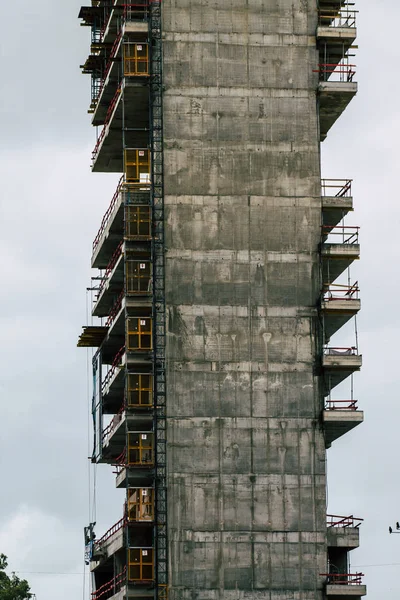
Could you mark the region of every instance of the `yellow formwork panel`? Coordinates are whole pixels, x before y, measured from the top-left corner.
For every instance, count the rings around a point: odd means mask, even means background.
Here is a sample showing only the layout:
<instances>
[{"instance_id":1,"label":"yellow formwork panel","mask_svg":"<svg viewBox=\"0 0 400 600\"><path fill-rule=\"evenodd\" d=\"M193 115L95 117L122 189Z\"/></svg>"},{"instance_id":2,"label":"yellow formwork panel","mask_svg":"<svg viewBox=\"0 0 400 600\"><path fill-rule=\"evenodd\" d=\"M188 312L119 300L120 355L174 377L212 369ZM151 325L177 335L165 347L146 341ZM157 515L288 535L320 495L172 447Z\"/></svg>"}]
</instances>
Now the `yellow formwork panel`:
<instances>
[{"instance_id":1,"label":"yellow formwork panel","mask_svg":"<svg viewBox=\"0 0 400 600\"><path fill-rule=\"evenodd\" d=\"M126 272L125 276L126 288L126 295L131 295L146 294L151 292L151 264L150 260L126 260Z\"/></svg>"},{"instance_id":2,"label":"yellow formwork panel","mask_svg":"<svg viewBox=\"0 0 400 600\"><path fill-rule=\"evenodd\" d=\"M149 374L128 373L127 378L127 404L128 408L149 408L153 406L153 376Z\"/></svg>"},{"instance_id":3,"label":"yellow formwork panel","mask_svg":"<svg viewBox=\"0 0 400 600\"><path fill-rule=\"evenodd\" d=\"M124 152L124 164L125 182L138 185L143 184L150 184L150 150L146 148L145 149L131 148L126 148Z\"/></svg>"},{"instance_id":4,"label":"yellow formwork panel","mask_svg":"<svg viewBox=\"0 0 400 600\"><path fill-rule=\"evenodd\" d=\"M137 581L148 581L150 582L154 580L154 550L151 548L129 548L128 553L128 581L132 582Z\"/></svg>"},{"instance_id":5,"label":"yellow formwork panel","mask_svg":"<svg viewBox=\"0 0 400 600\"><path fill-rule=\"evenodd\" d=\"M127 502L128 520L131 522L152 522L154 519L154 489L150 488L133 488L127 490Z\"/></svg>"},{"instance_id":6,"label":"yellow formwork panel","mask_svg":"<svg viewBox=\"0 0 400 600\"><path fill-rule=\"evenodd\" d=\"M151 432L128 432L128 455L127 457L129 466L152 466L154 463L154 434Z\"/></svg>"},{"instance_id":7,"label":"yellow formwork panel","mask_svg":"<svg viewBox=\"0 0 400 600\"><path fill-rule=\"evenodd\" d=\"M128 42L123 45L124 72L124 76L130 77L147 76L149 75L149 47L147 43Z\"/></svg>"},{"instance_id":8,"label":"yellow formwork panel","mask_svg":"<svg viewBox=\"0 0 400 600\"><path fill-rule=\"evenodd\" d=\"M125 240L147 240L151 239L151 213L149 205L133 205L129 204L125 206Z\"/></svg>"}]
</instances>

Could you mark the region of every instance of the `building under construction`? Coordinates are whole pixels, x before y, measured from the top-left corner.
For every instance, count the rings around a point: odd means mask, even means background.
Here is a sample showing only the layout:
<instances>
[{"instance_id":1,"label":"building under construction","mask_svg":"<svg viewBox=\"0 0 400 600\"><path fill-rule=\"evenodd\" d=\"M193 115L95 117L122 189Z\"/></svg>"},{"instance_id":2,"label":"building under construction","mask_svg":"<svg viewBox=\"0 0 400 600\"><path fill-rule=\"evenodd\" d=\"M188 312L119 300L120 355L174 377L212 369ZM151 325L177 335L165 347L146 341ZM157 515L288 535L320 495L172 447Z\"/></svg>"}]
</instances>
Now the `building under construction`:
<instances>
[{"instance_id":1,"label":"building under construction","mask_svg":"<svg viewBox=\"0 0 400 600\"><path fill-rule=\"evenodd\" d=\"M357 91L354 57L357 14L353 3L342 0L140 0L130 4L113 0L93 0L78 16L91 33L90 54L81 69L91 77L90 116L99 133L92 155L92 172L116 173L116 191L112 198L98 198L100 227L93 243L92 263L96 292L92 308L93 322L84 327L78 346L93 347L93 462L112 465L121 494L121 520L99 537L86 528L87 557L93 580L92 600L122 599L219 600L311 600L360 598L367 593L360 574L349 570L349 551L358 547L360 520L348 515L326 515L326 453L331 444L364 420L353 394L353 374L362 366L356 337L349 348L341 340L341 328L360 311L359 286L350 277L349 266L359 258L358 227L347 225L347 217L353 210L352 181L321 179L320 146Z\"/></svg>"}]
</instances>

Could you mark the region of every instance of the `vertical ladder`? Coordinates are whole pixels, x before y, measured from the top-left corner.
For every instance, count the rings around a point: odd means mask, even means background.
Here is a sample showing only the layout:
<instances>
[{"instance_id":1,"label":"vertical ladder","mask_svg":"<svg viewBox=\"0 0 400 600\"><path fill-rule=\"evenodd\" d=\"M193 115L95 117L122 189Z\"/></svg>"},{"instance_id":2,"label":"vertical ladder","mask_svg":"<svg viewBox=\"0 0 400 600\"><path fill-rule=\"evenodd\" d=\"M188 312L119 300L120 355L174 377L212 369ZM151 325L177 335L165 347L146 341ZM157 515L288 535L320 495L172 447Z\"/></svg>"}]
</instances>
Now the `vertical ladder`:
<instances>
[{"instance_id":1,"label":"vertical ladder","mask_svg":"<svg viewBox=\"0 0 400 600\"><path fill-rule=\"evenodd\" d=\"M153 281L153 342L154 362L153 366L154 384L155 449L155 599L165 598L165 592L168 581L167 509L166 457L166 332L165 285L165 245L164 222L163 155L162 70L162 39L161 0L152 0L150 7L150 38L151 46L150 69L150 141L151 147L152 189L151 194L153 235L152 240Z\"/></svg>"}]
</instances>

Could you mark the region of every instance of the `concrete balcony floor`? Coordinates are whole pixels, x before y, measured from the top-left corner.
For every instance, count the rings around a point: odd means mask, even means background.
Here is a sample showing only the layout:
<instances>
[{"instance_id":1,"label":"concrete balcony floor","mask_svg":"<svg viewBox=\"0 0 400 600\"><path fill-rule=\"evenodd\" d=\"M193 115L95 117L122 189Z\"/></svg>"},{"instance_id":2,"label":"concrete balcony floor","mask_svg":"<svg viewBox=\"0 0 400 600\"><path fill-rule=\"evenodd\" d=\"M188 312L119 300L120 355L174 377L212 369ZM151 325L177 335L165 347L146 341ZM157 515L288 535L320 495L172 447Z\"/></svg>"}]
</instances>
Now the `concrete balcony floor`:
<instances>
[{"instance_id":1,"label":"concrete balcony floor","mask_svg":"<svg viewBox=\"0 0 400 600\"><path fill-rule=\"evenodd\" d=\"M109 121L100 135L101 140L93 154L92 172L111 172L122 173L124 169L123 160L123 148L146 148L149 144L149 96L148 77L125 79ZM124 112L124 104L135 109Z\"/></svg>"},{"instance_id":2,"label":"concrete balcony floor","mask_svg":"<svg viewBox=\"0 0 400 600\"><path fill-rule=\"evenodd\" d=\"M320 141L326 139L328 133L331 128L344 111L357 92L357 83L349 82L327 81L325 82L320 82L318 87L319 105L320 135Z\"/></svg>"},{"instance_id":3,"label":"concrete balcony floor","mask_svg":"<svg viewBox=\"0 0 400 600\"><path fill-rule=\"evenodd\" d=\"M328 548L341 548L349 550L353 550L359 547L360 541L359 527L327 527L327 542Z\"/></svg>"},{"instance_id":4,"label":"concrete balcony floor","mask_svg":"<svg viewBox=\"0 0 400 600\"><path fill-rule=\"evenodd\" d=\"M353 317L358 313L361 308L361 302L359 299L351 298L346 299L337 299L323 300L321 303L321 312L324 317L324 330L325 344L329 341L333 334L337 332L342 327Z\"/></svg>"},{"instance_id":5,"label":"concrete balcony floor","mask_svg":"<svg viewBox=\"0 0 400 600\"><path fill-rule=\"evenodd\" d=\"M356 260L360 258L360 244L335 244L325 243L321 245L321 254L323 261L322 269L323 273L323 280L325 284L331 284Z\"/></svg>"},{"instance_id":6,"label":"concrete balcony floor","mask_svg":"<svg viewBox=\"0 0 400 600\"><path fill-rule=\"evenodd\" d=\"M322 204L323 224L324 226L333 228L339 224L339 223L349 212L353 211L353 198L350 196L322 196Z\"/></svg>"},{"instance_id":7,"label":"concrete balcony floor","mask_svg":"<svg viewBox=\"0 0 400 600\"><path fill-rule=\"evenodd\" d=\"M323 422L325 434L325 443L327 448L329 448L333 442L350 431L364 421L364 412L359 410L344 410L336 409L334 410L323 410Z\"/></svg>"},{"instance_id":8,"label":"concrete balcony floor","mask_svg":"<svg viewBox=\"0 0 400 600\"><path fill-rule=\"evenodd\" d=\"M92 310L92 315L101 318L107 317L112 309L116 300L123 288L124 282L124 255L121 254L108 278L102 288Z\"/></svg>"},{"instance_id":9,"label":"concrete balcony floor","mask_svg":"<svg viewBox=\"0 0 400 600\"><path fill-rule=\"evenodd\" d=\"M113 206L109 208L104 218L108 217L106 224L102 226L102 228L96 236L97 242L92 255L91 264L92 268L106 269L113 254L118 245L122 240L124 236L124 208L126 204L137 205L150 205L150 187L147 189L136 188L132 191L127 184L122 184L121 189L117 192L112 200Z\"/></svg>"},{"instance_id":10,"label":"concrete balcony floor","mask_svg":"<svg viewBox=\"0 0 400 600\"><path fill-rule=\"evenodd\" d=\"M360 598L366 595L366 585L350 585L328 584L325 591L327 597L331 600L342 600L345 598Z\"/></svg>"},{"instance_id":11,"label":"concrete balcony floor","mask_svg":"<svg viewBox=\"0 0 400 600\"><path fill-rule=\"evenodd\" d=\"M343 355L332 355L324 354L322 361L326 390L326 396L336 386L343 381L353 373L360 370L362 363L362 356L357 354Z\"/></svg>"}]
</instances>

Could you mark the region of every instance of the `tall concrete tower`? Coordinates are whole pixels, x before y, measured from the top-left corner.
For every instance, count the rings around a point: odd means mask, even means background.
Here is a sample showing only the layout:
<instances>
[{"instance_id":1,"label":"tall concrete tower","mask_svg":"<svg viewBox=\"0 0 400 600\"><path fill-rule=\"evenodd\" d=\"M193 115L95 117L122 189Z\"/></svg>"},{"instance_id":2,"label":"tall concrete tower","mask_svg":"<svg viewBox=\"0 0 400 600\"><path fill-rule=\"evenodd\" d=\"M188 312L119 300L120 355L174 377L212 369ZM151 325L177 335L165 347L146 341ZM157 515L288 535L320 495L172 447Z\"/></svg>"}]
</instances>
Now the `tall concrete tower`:
<instances>
[{"instance_id":1,"label":"tall concrete tower","mask_svg":"<svg viewBox=\"0 0 400 600\"><path fill-rule=\"evenodd\" d=\"M360 573L349 573L348 552L358 546L359 519L326 515L326 448L364 419L355 399L338 400L334 389L362 366L356 345L343 349L338 330L359 311L358 284L348 279L348 266L359 257L358 228L345 225L343 219L353 208L350 180L320 180L320 144L357 91L351 48L356 37L356 10L344 0L136 0L131 5L115 0L95 0L78 15L91 30L91 52L82 70L92 76L92 124L102 128L93 153L93 172L118 172L119 184L93 244L92 267L101 271L93 311L99 325L85 326L78 345L97 348L93 357L94 462L114 465L124 507L120 521L97 539L92 525L86 529L87 556L93 576L93 600L116 598L191 600L315 600L363 597L366 592Z\"/></svg>"}]
</instances>

